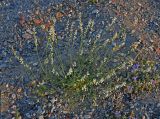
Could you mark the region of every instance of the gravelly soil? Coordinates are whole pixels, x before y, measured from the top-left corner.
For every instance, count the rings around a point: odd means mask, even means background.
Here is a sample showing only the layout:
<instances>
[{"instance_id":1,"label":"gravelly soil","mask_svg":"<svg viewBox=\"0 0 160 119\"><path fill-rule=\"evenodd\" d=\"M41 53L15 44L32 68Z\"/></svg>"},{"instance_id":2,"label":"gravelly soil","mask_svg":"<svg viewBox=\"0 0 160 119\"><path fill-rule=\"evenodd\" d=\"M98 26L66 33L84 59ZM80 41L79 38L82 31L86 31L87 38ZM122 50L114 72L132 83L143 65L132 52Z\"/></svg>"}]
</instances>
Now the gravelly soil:
<instances>
[{"instance_id":1,"label":"gravelly soil","mask_svg":"<svg viewBox=\"0 0 160 119\"><path fill-rule=\"evenodd\" d=\"M110 23L111 18L116 17L118 18L116 25L120 27L123 23L133 34L128 36L128 45L130 45L132 39L132 42L138 39L142 39L144 35L145 36L149 35L152 39L156 39L160 41L160 0L132 0L132 2L127 2L126 0L123 4L123 0L112 0L112 4L109 0L100 1L100 3L95 4L91 4L84 0L80 1L72 0L66 0L64 3L63 0L33 0L35 1L27 0L2 0L0 3L0 77L1 99L1 112L0 116L5 119L11 119L12 117L16 117L17 113L16 110L18 110L18 115L25 119L32 118L37 118L41 119L46 118L67 118L93 118L98 119L109 118L120 118L124 114L130 115L134 112L137 118L143 117L148 118L160 118L160 94L152 92L153 93L144 92L143 95L132 96L132 100L128 101L131 96L120 94L118 100L116 100L117 97L110 99L105 100L100 103L100 106L94 109L83 110L83 111L78 110L78 115L66 111L62 112L61 111L60 107L62 107L60 101L54 101L55 96L50 96L46 97L46 99L38 101L37 100L36 96L30 95L30 90L28 86L30 79L25 75L23 67L15 60L11 51L11 47L13 46L17 47L20 42L15 36L15 26L18 22L20 12L27 16L33 12L35 8L39 7L43 12L48 8L53 8L52 14L54 15L58 11L66 12L72 5L73 9L73 14L66 16L61 20L65 23L69 18L73 20L77 18L77 14L81 11L83 15L82 19L86 21L91 18L95 20L96 24L96 29L104 29L105 24ZM21 38L22 42L24 42L25 48L17 49L18 52L26 58L26 60L31 61L35 64L36 58L35 53L32 47L32 43L27 41L25 38ZM58 25L56 31L62 33L63 26ZM146 43L150 42L148 37L144 37ZM120 102L123 106L119 105ZM109 33L105 37L108 37ZM108 116L113 115L112 117ZM21 31L23 35L23 31Z\"/></svg>"}]
</instances>

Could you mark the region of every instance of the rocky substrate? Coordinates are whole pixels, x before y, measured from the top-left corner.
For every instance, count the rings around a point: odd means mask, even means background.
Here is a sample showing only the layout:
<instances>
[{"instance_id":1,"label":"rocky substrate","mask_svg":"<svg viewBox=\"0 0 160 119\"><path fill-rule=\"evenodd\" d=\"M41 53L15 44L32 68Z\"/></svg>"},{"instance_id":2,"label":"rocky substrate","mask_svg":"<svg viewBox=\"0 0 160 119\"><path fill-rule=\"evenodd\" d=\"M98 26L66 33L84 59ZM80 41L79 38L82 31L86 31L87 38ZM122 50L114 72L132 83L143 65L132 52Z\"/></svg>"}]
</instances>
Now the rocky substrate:
<instances>
[{"instance_id":1,"label":"rocky substrate","mask_svg":"<svg viewBox=\"0 0 160 119\"><path fill-rule=\"evenodd\" d=\"M160 119L160 95L159 91L155 90L151 92L145 92L138 95L131 95L125 92L114 95L110 98L103 100L99 100L99 107L88 107L88 109L80 109L75 112L71 112L67 110L65 110L65 106L57 96L49 95L42 98L35 95L31 93L34 88L30 85L34 81L29 78L26 74L23 66L20 65L20 64L13 55L11 48L15 46L17 53L24 57L25 61L30 63L35 69L35 73L38 69L38 65L36 53L34 47L32 40L23 35L26 33L25 29L18 27L19 32L16 27L19 22L19 13L22 13L27 19L29 14L30 16L35 9L36 8L46 12L49 7L51 10L51 14L55 16L58 11L60 11L67 14L61 18L56 27L57 33L63 33L63 26L70 18L73 22L77 17L77 15L81 12L83 15L82 19L87 22L90 18L95 20L96 29L105 30L105 24L111 23L111 21L115 16L118 20L114 25L119 27L113 29L117 30L123 23L127 28L128 27L129 32L134 33L127 36L128 46L133 42L137 40L141 35L146 33L151 34L152 38L160 39L160 8L159 10L160 0L152 0L144 2L142 1L138 1L140 6L147 4L148 11L143 9L139 11L137 17L141 17L146 20L145 24L141 23L137 28L131 25L130 21L126 21L125 25L122 19L127 20L123 14L129 14L130 19L136 21L126 10L130 10L129 12L133 12L129 7L136 3L130 4L126 4L126 6L121 6L124 4L117 3L112 0L101 0L100 3L94 4L89 3L85 0L67 0L67 2L62 0L18 0L2 0L0 3L0 78L1 100L1 113L0 115L2 119L10 119L18 117L23 119L37 118L42 119L46 118L51 119L59 119L67 118L65 119L76 118L74 119L82 118L86 119L93 118L97 119L110 118L122 118L123 115L127 115L131 117L140 118L147 118ZM107 33L103 37L108 37L111 33ZM24 47L19 47L20 42ZM72 12L66 12L70 9L72 9ZM19 38L18 40L16 34L18 32ZM126 9L121 9L121 7L126 7ZM140 29L144 29L143 33Z\"/></svg>"}]
</instances>

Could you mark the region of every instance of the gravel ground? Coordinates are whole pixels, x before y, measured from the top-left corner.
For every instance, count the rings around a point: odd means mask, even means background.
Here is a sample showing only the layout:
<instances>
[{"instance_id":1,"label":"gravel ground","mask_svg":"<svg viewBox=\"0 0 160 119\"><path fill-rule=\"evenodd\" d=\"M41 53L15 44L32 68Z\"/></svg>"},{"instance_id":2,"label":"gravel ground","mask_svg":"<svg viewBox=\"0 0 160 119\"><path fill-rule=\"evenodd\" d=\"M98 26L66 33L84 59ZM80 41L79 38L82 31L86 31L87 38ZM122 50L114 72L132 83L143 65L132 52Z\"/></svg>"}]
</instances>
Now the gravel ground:
<instances>
[{"instance_id":1,"label":"gravel ground","mask_svg":"<svg viewBox=\"0 0 160 119\"><path fill-rule=\"evenodd\" d=\"M23 67L16 61L11 51L11 46L17 47L17 52L25 57L26 61L31 61L36 68L36 57L32 42L22 37L25 32L23 29L18 32L22 35L20 37L23 42L23 48L18 48L19 43L20 41L16 39L15 30L15 26L18 22L19 18L19 13L23 13L26 17L31 14L35 7L39 7L42 11L51 8L53 9L52 14L55 15L57 9L65 13L69 9L73 6L73 12L69 14L63 18L61 23L57 24L56 29L57 32L60 33L64 32L62 23L66 23L68 19L76 19L79 12L83 14L82 18L84 22L89 20L91 18L95 20L96 24L96 29L105 29L105 24L110 23L112 18L116 17L118 20L115 25L117 30L123 23L133 34L127 35L127 45L129 46L131 43L144 34L148 34L152 37L160 38L160 0L134 0L131 2L126 1L126 5L120 2L124 0L117 0L117 3L112 0L100 0L100 3L96 4L91 4L83 0L66 0L64 3L63 0L6 0L1 0L0 3L0 77L1 99L1 113L0 115L2 119L11 119L14 117L19 117L26 119L34 118L45 119L43 118L52 119L61 119L66 118L64 119L76 118L74 119L82 118L86 119L93 118L97 119L114 118L122 118L123 114L130 115L135 114L137 118L150 119L160 119L160 94L153 90L153 92L144 92L140 95L133 95L122 93L116 93L119 95L113 95L113 97L99 102L99 106L95 108L84 109L73 112L69 112L63 109L66 107L62 104L61 100L57 100L55 96L49 95L42 99L38 100L37 96L33 96L31 93L32 85L32 81L25 75ZM133 26L131 21L134 21L133 15L140 19L138 26ZM134 10L141 7L135 6L138 2L140 6L143 6L142 9L130 15ZM104 37L108 37L113 34L105 32ZM130 20L123 14L128 14ZM143 19L146 20L145 25ZM58 7L62 5L62 7ZM132 5L132 9L130 9Z\"/></svg>"}]
</instances>

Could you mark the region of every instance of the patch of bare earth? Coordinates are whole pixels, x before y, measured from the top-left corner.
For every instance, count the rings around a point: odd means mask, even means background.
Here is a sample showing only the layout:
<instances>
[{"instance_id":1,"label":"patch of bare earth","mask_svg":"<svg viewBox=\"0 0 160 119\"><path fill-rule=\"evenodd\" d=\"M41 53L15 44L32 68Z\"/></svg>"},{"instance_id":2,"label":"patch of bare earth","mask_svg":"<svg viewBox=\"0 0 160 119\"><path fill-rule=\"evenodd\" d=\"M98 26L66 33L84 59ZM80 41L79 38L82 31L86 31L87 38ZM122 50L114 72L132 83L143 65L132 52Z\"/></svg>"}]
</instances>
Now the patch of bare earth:
<instances>
[{"instance_id":1,"label":"patch of bare earth","mask_svg":"<svg viewBox=\"0 0 160 119\"><path fill-rule=\"evenodd\" d=\"M14 87L13 85L5 84L4 86L4 84L0 86L1 92L1 98L0 96L1 100L1 106L0 104L1 108L1 111L0 109L1 113L7 111L11 105L12 106L15 102L16 100L21 98L22 96L21 97L22 92L23 92L21 87Z\"/></svg>"},{"instance_id":2,"label":"patch of bare earth","mask_svg":"<svg viewBox=\"0 0 160 119\"><path fill-rule=\"evenodd\" d=\"M116 14L117 17L121 19L120 22L127 28L131 31L132 35L136 36L138 39L140 43L142 43L146 50L143 50L145 51L141 54L145 54L145 58L151 59L156 55L160 55L160 49L159 51L160 45L160 37L158 33L154 32L149 32L145 30L147 27L150 21L151 21L157 18L156 17L154 14L155 10L152 6L153 5L149 4L148 0L134 0L130 1L122 0L111 0L110 4L105 7L108 9L108 6L111 13Z\"/></svg>"}]
</instances>

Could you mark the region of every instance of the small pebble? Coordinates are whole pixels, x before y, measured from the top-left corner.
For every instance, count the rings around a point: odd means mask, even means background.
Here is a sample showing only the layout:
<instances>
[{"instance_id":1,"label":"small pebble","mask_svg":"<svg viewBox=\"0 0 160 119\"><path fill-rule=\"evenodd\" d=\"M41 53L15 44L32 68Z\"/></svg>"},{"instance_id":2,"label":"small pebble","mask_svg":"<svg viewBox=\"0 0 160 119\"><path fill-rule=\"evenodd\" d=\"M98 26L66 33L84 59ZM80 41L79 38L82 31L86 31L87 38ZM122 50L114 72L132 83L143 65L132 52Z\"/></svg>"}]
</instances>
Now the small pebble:
<instances>
[{"instance_id":1,"label":"small pebble","mask_svg":"<svg viewBox=\"0 0 160 119\"><path fill-rule=\"evenodd\" d=\"M53 105L50 103L48 103L48 107L51 107Z\"/></svg>"},{"instance_id":2,"label":"small pebble","mask_svg":"<svg viewBox=\"0 0 160 119\"><path fill-rule=\"evenodd\" d=\"M38 119L44 119L44 117L43 116L39 116Z\"/></svg>"},{"instance_id":3,"label":"small pebble","mask_svg":"<svg viewBox=\"0 0 160 119\"><path fill-rule=\"evenodd\" d=\"M12 111L11 114L15 114L16 112L17 111Z\"/></svg>"},{"instance_id":4,"label":"small pebble","mask_svg":"<svg viewBox=\"0 0 160 119\"><path fill-rule=\"evenodd\" d=\"M53 97L51 101L53 105L57 100L55 97Z\"/></svg>"},{"instance_id":5,"label":"small pebble","mask_svg":"<svg viewBox=\"0 0 160 119\"><path fill-rule=\"evenodd\" d=\"M91 115L84 115L84 119L90 119L91 117Z\"/></svg>"},{"instance_id":6,"label":"small pebble","mask_svg":"<svg viewBox=\"0 0 160 119\"><path fill-rule=\"evenodd\" d=\"M97 10L93 10L92 13L93 14L98 14L99 12L99 10L95 9Z\"/></svg>"},{"instance_id":7,"label":"small pebble","mask_svg":"<svg viewBox=\"0 0 160 119\"><path fill-rule=\"evenodd\" d=\"M12 94L12 98L15 99L16 99L16 95L14 94Z\"/></svg>"},{"instance_id":8,"label":"small pebble","mask_svg":"<svg viewBox=\"0 0 160 119\"><path fill-rule=\"evenodd\" d=\"M32 64L34 65L32 66L37 66L38 64L38 62L36 62Z\"/></svg>"},{"instance_id":9,"label":"small pebble","mask_svg":"<svg viewBox=\"0 0 160 119\"><path fill-rule=\"evenodd\" d=\"M160 103L158 103L157 105L158 109L160 107Z\"/></svg>"},{"instance_id":10,"label":"small pebble","mask_svg":"<svg viewBox=\"0 0 160 119\"><path fill-rule=\"evenodd\" d=\"M55 109L56 107L54 105L51 110L51 114Z\"/></svg>"},{"instance_id":11,"label":"small pebble","mask_svg":"<svg viewBox=\"0 0 160 119\"><path fill-rule=\"evenodd\" d=\"M29 118L31 118L31 114L27 113L26 114L25 116Z\"/></svg>"}]
</instances>

